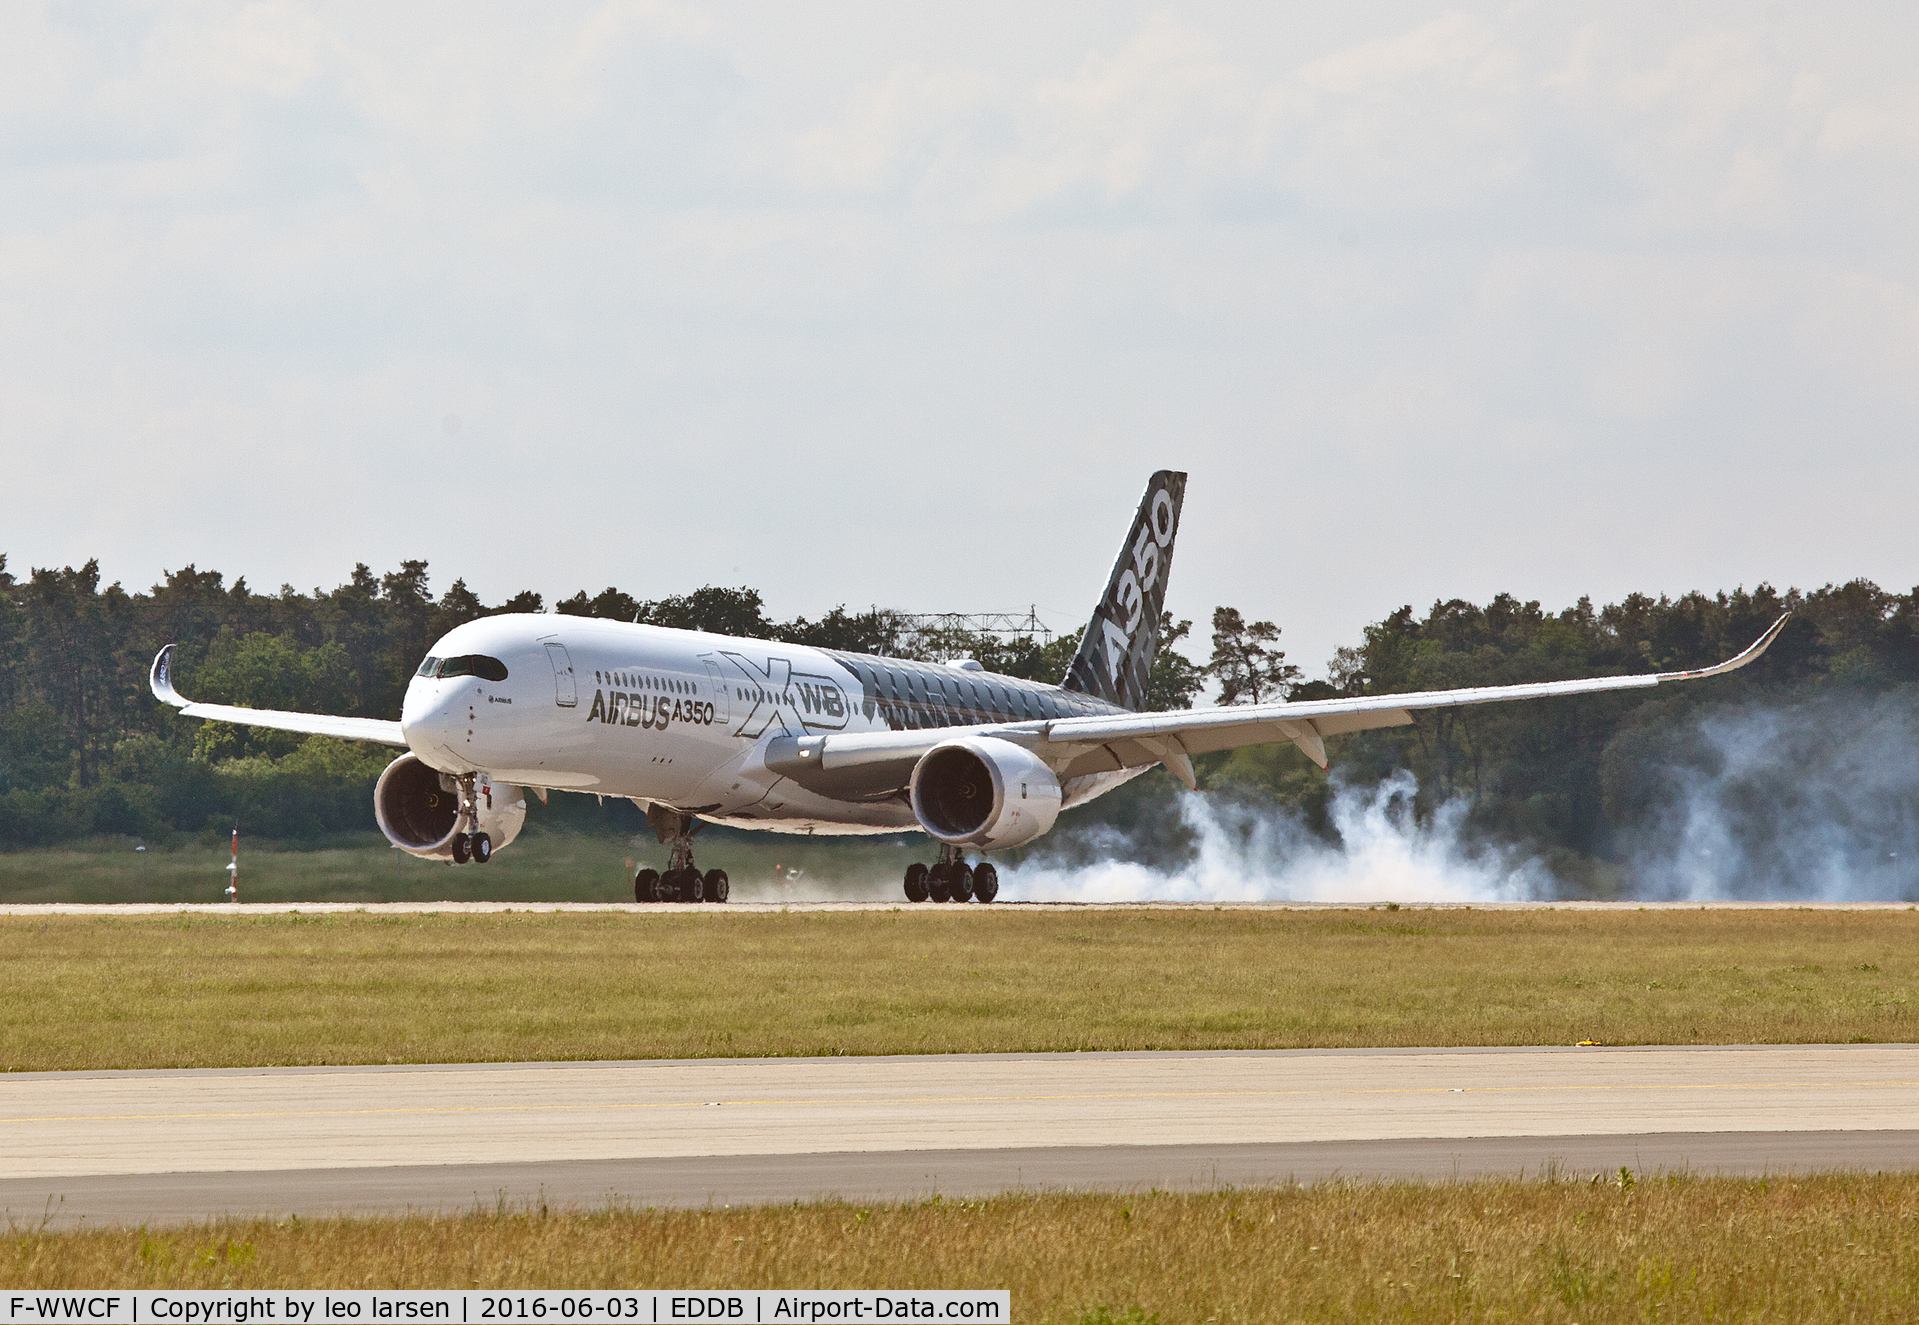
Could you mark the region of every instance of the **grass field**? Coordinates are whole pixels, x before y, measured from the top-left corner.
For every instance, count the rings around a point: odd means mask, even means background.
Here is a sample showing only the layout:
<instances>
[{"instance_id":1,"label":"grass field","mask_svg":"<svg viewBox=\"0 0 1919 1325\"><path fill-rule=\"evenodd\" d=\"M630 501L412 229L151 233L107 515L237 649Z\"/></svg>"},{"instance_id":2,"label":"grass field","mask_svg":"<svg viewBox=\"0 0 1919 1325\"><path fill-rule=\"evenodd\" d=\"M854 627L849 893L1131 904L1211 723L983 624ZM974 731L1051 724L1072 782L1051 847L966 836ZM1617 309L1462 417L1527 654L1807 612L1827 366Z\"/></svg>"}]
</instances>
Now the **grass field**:
<instances>
[{"instance_id":1,"label":"grass field","mask_svg":"<svg viewBox=\"0 0 1919 1325\"><path fill-rule=\"evenodd\" d=\"M630 901L633 861L663 867L667 853L649 834L627 839L611 834L533 828L484 867L454 868L404 855L375 832L344 835L327 850L242 839L240 884L245 901L385 902L390 901ZM228 839L200 841L187 837L170 846L151 844L141 853L132 838L89 839L55 848L0 851L0 903L224 902L230 851ZM775 864L805 870L798 890L809 898L894 896L907 861L927 855L896 838L807 838L715 828L698 838L702 867L723 866L739 900L777 900L795 893L773 881Z\"/></svg>"},{"instance_id":2,"label":"grass field","mask_svg":"<svg viewBox=\"0 0 1919 1325\"><path fill-rule=\"evenodd\" d=\"M1912 997L1919 974L1919 912L1663 911L1033 912L929 908L853 913L788 913L45 917L0 917L0 1067L11 1070L186 1066L1128 1049L1338 1046L1907 1041L1915 1038Z\"/></svg>"},{"instance_id":3,"label":"grass field","mask_svg":"<svg viewBox=\"0 0 1919 1325\"><path fill-rule=\"evenodd\" d=\"M1200 1195L1033 1195L867 1208L841 1204L671 1213L491 1211L441 1218L210 1223L196 1228L43 1234L16 1226L0 1248L0 1278L14 1288L59 1287L868 1287L1008 1287L1018 1322L1515 1321L1893 1321L1919 1316L1919 1175L1833 1175L1768 1181L1619 1175L1607 1179L1456 1184L1336 1184Z\"/></svg>"}]
</instances>

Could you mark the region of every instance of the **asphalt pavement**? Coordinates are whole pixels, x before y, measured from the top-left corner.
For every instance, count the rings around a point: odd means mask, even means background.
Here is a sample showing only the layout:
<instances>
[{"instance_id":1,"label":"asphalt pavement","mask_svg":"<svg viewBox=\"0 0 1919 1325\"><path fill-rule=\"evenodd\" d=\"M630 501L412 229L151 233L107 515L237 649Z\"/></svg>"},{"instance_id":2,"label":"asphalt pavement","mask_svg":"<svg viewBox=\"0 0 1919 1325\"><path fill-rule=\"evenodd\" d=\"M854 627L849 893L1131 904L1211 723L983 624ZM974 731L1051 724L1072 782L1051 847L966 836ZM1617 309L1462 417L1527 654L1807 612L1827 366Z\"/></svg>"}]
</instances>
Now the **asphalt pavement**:
<instances>
[{"instance_id":1,"label":"asphalt pavement","mask_svg":"<svg viewBox=\"0 0 1919 1325\"><path fill-rule=\"evenodd\" d=\"M1118 1053L41 1073L0 1077L0 1206L17 1225L190 1220L216 1214L455 1209L504 1201L667 1206L752 1203L828 1196L883 1200L1032 1188L1198 1188L1332 1176L1446 1178L1487 1174L1675 1169L1736 1173L1919 1168L1919 1045Z\"/></svg>"}]
</instances>

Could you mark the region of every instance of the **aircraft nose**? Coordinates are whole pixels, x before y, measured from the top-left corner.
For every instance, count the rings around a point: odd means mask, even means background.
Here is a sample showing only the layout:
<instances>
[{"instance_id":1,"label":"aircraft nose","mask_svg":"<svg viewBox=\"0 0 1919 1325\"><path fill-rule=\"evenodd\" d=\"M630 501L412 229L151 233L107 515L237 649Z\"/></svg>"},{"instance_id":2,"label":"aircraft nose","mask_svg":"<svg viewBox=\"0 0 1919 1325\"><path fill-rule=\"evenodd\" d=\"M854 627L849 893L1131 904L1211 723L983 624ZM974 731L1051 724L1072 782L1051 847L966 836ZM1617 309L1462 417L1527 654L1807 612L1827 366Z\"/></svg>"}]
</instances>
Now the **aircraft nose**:
<instances>
[{"instance_id":1,"label":"aircraft nose","mask_svg":"<svg viewBox=\"0 0 1919 1325\"><path fill-rule=\"evenodd\" d=\"M458 737L463 738L466 729L458 684L416 679L409 684L402 706L401 728L410 748L420 754L432 748L451 752L459 747Z\"/></svg>"}]
</instances>

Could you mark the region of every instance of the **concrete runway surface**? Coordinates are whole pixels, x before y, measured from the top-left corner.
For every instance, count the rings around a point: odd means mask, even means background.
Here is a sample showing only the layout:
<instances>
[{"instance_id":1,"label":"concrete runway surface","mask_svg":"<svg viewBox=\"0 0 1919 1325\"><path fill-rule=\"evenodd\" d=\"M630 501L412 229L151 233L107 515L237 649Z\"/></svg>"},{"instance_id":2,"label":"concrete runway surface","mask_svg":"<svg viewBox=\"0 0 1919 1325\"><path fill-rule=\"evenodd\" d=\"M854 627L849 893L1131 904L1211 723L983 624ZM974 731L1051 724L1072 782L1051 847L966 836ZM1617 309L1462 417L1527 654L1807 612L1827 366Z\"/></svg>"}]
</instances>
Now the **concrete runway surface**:
<instances>
[{"instance_id":1,"label":"concrete runway surface","mask_svg":"<svg viewBox=\"0 0 1919 1325\"><path fill-rule=\"evenodd\" d=\"M757 1202L836 1194L877 1199L1035 1187L1190 1187L1326 1176L1402 1176L1666 1168L1751 1172L1835 1167L1919 1168L1919 1045L1118 1053L48 1073L0 1076L0 1203L16 1226L199 1218L211 1214L465 1208L502 1198L668 1205Z\"/></svg>"},{"instance_id":2,"label":"concrete runway surface","mask_svg":"<svg viewBox=\"0 0 1919 1325\"><path fill-rule=\"evenodd\" d=\"M207 903L0 903L0 916L85 915L99 917L165 914L212 916L364 913L379 915L428 914L557 913L703 914L909 910L919 914L984 915L1018 912L1161 911L1340 911L1382 909L1383 902L1227 901L1035 902L1003 899L990 905L912 904L899 897L885 900L791 899L734 902L722 905L609 902L488 902L483 901ZM1684 901L1615 902L1570 900L1491 902L1416 902L1395 904L1399 910L1533 911L1550 910L1611 912L1677 910L1919 911L1919 905L1902 901L1823 902L1773 901Z\"/></svg>"}]
</instances>

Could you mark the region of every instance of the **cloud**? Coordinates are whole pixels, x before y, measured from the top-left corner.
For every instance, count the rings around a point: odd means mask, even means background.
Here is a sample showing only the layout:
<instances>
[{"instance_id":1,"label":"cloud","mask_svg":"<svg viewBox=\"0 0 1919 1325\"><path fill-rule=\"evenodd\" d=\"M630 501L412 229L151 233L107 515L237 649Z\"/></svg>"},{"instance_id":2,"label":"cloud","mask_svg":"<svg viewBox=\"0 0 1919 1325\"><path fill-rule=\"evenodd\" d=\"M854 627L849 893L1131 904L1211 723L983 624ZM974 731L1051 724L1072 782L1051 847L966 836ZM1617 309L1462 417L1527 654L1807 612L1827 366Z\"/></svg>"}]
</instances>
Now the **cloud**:
<instances>
[{"instance_id":1,"label":"cloud","mask_svg":"<svg viewBox=\"0 0 1919 1325\"><path fill-rule=\"evenodd\" d=\"M1401 603L1506 590L1541 599L1856 576L1919 582L1919 560L1887 495L1912 486L1919 295L1911 262L1919 79L1898 55L1919 19L1869 5L1840 22L1736 7L1407 12L1292 6L922 10L597 4L354 9L280 2L18 11L0 62L0 516L14 565L102 559L134 584L192 560L267 582L336 583L354 561L424 556L492 596L618 583L644 593L752 581L782 614L869 600L927 609L1037 602L1059 627L1078 624L1145 473L1171 463L1194 473L1172 607L1195 618L1224 601L1282 622L1295 655L1312 664ZM873 523L877 489L891 552L853 558L820 532ZM1768 527L1752 511L1790 506L1796 520ZM288 491L324 516L288 522Z\"/></svg>"}]
</instances>

